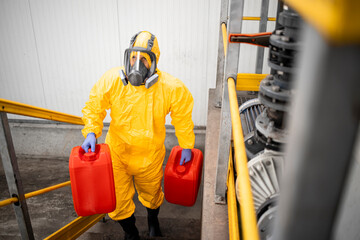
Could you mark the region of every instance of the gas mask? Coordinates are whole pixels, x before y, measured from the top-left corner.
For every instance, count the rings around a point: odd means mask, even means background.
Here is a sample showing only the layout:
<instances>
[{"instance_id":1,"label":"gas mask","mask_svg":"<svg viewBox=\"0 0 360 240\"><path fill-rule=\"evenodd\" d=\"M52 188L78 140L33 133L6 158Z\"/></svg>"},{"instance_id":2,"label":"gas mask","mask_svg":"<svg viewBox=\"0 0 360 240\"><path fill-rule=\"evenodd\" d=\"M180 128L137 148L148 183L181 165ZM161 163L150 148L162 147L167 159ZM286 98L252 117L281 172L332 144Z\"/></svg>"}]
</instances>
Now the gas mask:
<instances>
[{"instance_id":1,"label":"gas mask","mask_svg":"<svg viewBox=\"0 0 360 240\"><path fill-rule=\"evenodd\" d=\"M129 81L131 85L137 87L143 85L148 88L155 84L158 80L158 76L156 73L156 56L151 50L153 46L155 37L154 35L151 35L151 38L147 40L146 48L142 47L134 46L138 33L132 37L129 48L125 50L124 56L125 72L120 69L120 77L125 87Z\"/></svg>"},{"instance_id":2,"label":"gas mask","mask_svg":"<svg viewBox=\"0 0 360 240\"><path fill-rule=\"evenodd\" d=\"M120 70L120 77L125 87L129 81L131 85L137 87L143 85L147 88L151 87L153 85L157 82L158 78L158 74L156 74L156 58L155 54L149 51L136 47L125 50L124 63L125 61L125 72L122 70Z\"/></svg>"},{"instance_id":3,"label":"gas mask","mask_svg":"<svg viewBox=\"0 0 360 240\"><path fill-rule=\"evenodd\" d=\"M128 75L128 80L132 86L139 86L143 84L148 76L149 70L148 71L149 65L149 64L144 56L143 55L145 54L140 54L140 51L135 51L137 52L132 52L130 55L130 71Z\"/></svg>"}]
</instances>

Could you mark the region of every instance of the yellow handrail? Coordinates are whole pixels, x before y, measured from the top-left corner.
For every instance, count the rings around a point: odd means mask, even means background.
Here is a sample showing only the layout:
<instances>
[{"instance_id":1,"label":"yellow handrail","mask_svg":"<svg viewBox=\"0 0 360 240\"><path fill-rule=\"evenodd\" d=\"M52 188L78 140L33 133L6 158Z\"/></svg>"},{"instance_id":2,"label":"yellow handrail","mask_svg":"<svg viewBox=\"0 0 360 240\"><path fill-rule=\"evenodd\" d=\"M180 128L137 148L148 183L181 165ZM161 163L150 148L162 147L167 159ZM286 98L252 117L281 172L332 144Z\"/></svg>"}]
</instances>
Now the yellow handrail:
<instances>
[{"instance_id":1,"label":"yellow handrail","mask_svg":"<svg viewBox=\"0 0 360 240\"><path fill-rule=\"evenodd\" d=\"M72 184L70 183L72 182L68 181L63 183L62 183L52 186L35 191L25 194L25 199L26 199L43 194L47 192L53 191L53 190L61 188ZM13 197L5 200L1 201L0 202L0 208L11 204L19 201L17 197Z\"/></svg>"},{"instance_id":2,"label":"yellow handrail","mask_svg":"<svg viewBox=\"0 0 360 240\"><path fill-rule=\"evenodd\" d=\"M227 35L227 30L225 22L224 24L223 22L221 28L222 26L223 45L224 49L224 55L226 58L227 48L227 40L228 42Z\"/></svg>"},{"instance_id":3,"label":"yellow handrail","mask_svg":"<svg viewBox=\"0 0 360 240\"><path fill-rule=\"evenodd\" d=\"M232 155L232 151L230 147L229 161L228 168L228 176L227 185L228 189L227 194L228 212L229 224L229 239L232 240L240 240L239 231L238 214L236 198L234 172Z\"/></svg>"},{"instance_id":4,"label":"yellow handrail","mask_svg":"<svg viewBox=\"0 0 360 240\"><path fill-rule=\"evenodd\" d=\"M55 111L50 110L43 108L33 106L21 103L0 98L0 111L15 114L27 116L32 117L45 119L62 122L80 125L84 125L83 121L82 121L81 117L76 116Z\"/></svg>"},{"instance_id":5,"label":"yellow handrail","mask_svg":"<svg viewBox=\"0 0 360 240\"><path fill-rule=\"evenodd\" d=\"M228 78L228 86L230 107L231 117L233 132L234 146L235 150L235 163L237 175L240 180L238 181L239 185L238 187L240 198L240 208L242 227L243 236L245 240L259 240L259 233L258 231L256 217L251 188L250 181L247 164L247 158L245 150L244 140L242 130L239 112L238 109L239 109L235 87L235 80L232 78Z\"/></svg>"},{"instance_id":6,"label":"yellow handrail","mask_svg":"<svg viewBox=\"0 0 360 240\"><path fill-rule=\"evenodd\" d=\"M0 208L11 204L17 202L18 202L18 198L17 197L13 197L11 198L10 198L0 201Z\"/></svg>"},{"instance_id":7,"label":"yellow handrail","mask_svg":"<svg viewBox=\"0 0 360 240\"><path fill-rule=\"evenodd\" d=\"M258 17L245 16L241 19L246 20L258 20L256 21L262 20L260 19L262 18ZM274 17L268 17L267 20L270 21L276 21L276 18Z\"/></svg>"}]
</instances>

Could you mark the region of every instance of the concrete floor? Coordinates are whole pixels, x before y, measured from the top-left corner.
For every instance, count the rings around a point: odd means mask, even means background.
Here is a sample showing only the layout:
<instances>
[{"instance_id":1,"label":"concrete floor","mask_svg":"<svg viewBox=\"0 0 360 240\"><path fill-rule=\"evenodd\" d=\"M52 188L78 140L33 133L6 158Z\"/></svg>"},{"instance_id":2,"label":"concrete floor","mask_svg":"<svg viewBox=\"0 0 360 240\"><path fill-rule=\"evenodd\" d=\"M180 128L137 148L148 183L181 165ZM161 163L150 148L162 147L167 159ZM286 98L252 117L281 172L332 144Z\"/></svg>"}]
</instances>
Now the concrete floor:
<instances>
[{"instance_id":1,"label":"concrete floor","mask_svg":"<svg viewBox=\"0 0 360 240\"><path fill-rule=\"evenodd\" d=\"M25 194L43 188L64 182L69 180L68 158L60 155L70 151L64 147L81 143L83 138L76 127L46 125L42 127L33 123L26 123L12 122L11 126L12 136L18 158L18 163ZM43 239L75 219L77 216L73 208L71 188L68 186L42 195L27 199L27 203L34 233L36 239ZM185 239L193 240L201 238L201 217L203 193L203 184L201 184L197 200L193 207L185 207L169 203L165 200L160 210L159 219L162 232L164 237L158 239ZM119 224L113 221L106 215L105 222L100 221L77 239L123 239L124 234ZM11 205L0 208L0 239L21 239L13 208ZM134 200L136 207L136 223L142 239L148 239L146 210L139 202L135 194ZM9 194L2 164L0 164L0 201L8 198ZM167 137L165 143L167 150L166 159L168 158L171 148L177 144L174 132L171 128L167 132ZM201 129L196 131L196 147L204 152L205 131ZM56 144L59 150L57 154L50 157L46 157L51 149L56 149L55 143L49 143L49 136L59 136ZM69 143L70 138L73 143Z\"/></svg>"},{"instance_id":2,"label":"concrete floor","mask_svg":"<svg viewBox=\"0 0 360 240\"><path fill-rule=\"evenodd\" d=\"M204 169L204 188L202 212L202 222L201 233L202 231L201 240L208 240L229 239L228 222L228 210L226 205L215 204L214 200L215 198L215 190L218 156L218 142L220 130L219 128L220 124L221 109L214 107L214 104L211 104L211 99L214 99L215 94L214 90L210 90L209 95L209 102L207 122L206 137L205 143L206 147Z\"/></svg>"},{"instance_id":3,"label":"concrete floor","mask_svg":"<svg viewBox=\"0 0 360 240\"><path fill-rule=\"evenodd\" d=\"M70 186L65 187L27 200L28 207L34 233L36 239L43 239L76 218L77 216L73 208L71 190ZM164 237L159 239L200 239L200 237L202 189L201 188L196 204L192 207L185 207L172 204L165 201L161 208L159 219ZM18 161L25 193L33 191L69 180L68 163L67 159L41 159L19 158ZM80 237L79 239L123 239L123 232L119 224L113 221L106 215L105 222L99 222ZM20 239L18 227L12 206L10 205L0 209L0 239ZM135 215L137 219L136 224L143 239L147 239L147 233L146 210L139 202L136 195L135 198L136 210ZM1 167L0 172L0 199L8 198L9 195L3 170Z\"/></svg>"}]
</instances>

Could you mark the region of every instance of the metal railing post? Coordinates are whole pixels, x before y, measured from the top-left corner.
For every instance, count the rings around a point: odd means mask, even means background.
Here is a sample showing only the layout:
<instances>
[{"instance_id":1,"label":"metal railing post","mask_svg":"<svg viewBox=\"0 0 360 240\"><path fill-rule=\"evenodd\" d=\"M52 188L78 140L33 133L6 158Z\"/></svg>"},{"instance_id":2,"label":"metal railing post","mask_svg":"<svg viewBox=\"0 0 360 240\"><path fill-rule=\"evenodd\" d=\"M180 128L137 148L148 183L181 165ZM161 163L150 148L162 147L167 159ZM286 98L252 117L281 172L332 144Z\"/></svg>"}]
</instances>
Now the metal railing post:
<instances>
[{"instance_id":1,"label":"metal railing post","mask_svg":"<svg viewBox=\"0 0 360 240\"><path fill-rule=\"evenodd\" d=\"M231 121L229 100L227 79L230 77L236 79L238 71L239 53L240 48L239 44L229 44L225 62L225 77L223 80L223 87L221 115L221 121L219 141L218 159L215 192L215 203L220 204L225 204L226 186L227 175L231 136L232 127L231 126ZM241 33L243 10L244 6L244 2L236 0L231 0L229 9L230 11L229 16L228 29L229 33Z\"/></svg>"},{"instance_id":2,"label":"metal railing post","mask_svg":"<svg viewBox=\"0 0 360 240\"><path fill-rule=\"evenodd\" d=\"M261 12L259 26L259 32L266 32L267 28L268 14L269 4L269 0L262 0L261 5ZM264 48L262 47L257 47L256 70L255 68L255 72L257 73L260 74L262 73L264 56Z\"/></svg>"},{"instance_id":3,"label":"metal railing post","mask_svg":"<svg viewBox=\"0 0 360 240\"><path fill-rule=\"evenodd\" d=\"M224 46L223 41L220 40L223 38L223 34L222 27L224 23L226 27L226 25L228 16L228 8L229 0L222 0L221 3L220 23L219 34L218 50L217 63L217 73L216 80L215 101L215 107L221 107L222 103L223 82L224 74L225 57L226 53L224 55Z\"/></svg>"},{"instance_id":4,"label":"metal railing post","mask_svg":"<svg viewBox=\"0 0 360 240\"><path fill-rule=\"evenodd\" d=\"M14 148L7 116L7 114L3 112L0 112L1 119L0 124L0 154L3 165L10 194L11 197L16 197L19 199L19 203L13 205L22 239L34 239L34 237L30 218L25 198L21 179Z\"/></svg>"}]
</instances>

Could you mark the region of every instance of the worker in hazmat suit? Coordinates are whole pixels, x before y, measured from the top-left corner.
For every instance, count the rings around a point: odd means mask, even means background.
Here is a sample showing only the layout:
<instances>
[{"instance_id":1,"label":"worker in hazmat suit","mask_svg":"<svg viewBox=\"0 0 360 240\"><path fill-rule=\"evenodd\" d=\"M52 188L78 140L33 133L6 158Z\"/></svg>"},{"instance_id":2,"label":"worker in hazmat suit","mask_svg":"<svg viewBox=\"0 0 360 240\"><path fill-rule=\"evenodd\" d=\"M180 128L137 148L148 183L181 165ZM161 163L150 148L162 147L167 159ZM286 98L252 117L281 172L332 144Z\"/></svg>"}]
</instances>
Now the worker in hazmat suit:
<instances>
[{"instance_id":1,"label":"worker in hazmat suit","mask_svg":"<svg viewBox=\"0 0 360 240\"><path fill-rule=\"evenodd\" d=\"M89 99L82 111L85 126L82 131L85 138L82 148L87 152L89 148L95 152L96 138L101 137L106 110L110 109L111 122L105 142L109 145L111 153L115 183L116 199L116 209L109 214L110 218L119 222L125 232L125 239L139 239L139 233L136 227L134 214L135 208L133 197L135 192L134 185L138 193L139 201L146 207L148 214L148 224L150 237L161 235L158 219L159 208L164 199L161 184L163 173L162 166L165 155L164 141L166 136L165 121L166 114L170 113L179 145L183 148L181 156L181 165L191 160L191 150L194 146L195 139L192 119L193 99L191 94L184 84L178 79L157 69L160 53L157 38L149 32L143 31L134 35L131 39L129 48L125 50L124 59L124 67L116 67L106 72L91 90Z\"/></svg>"}]
</instances>

